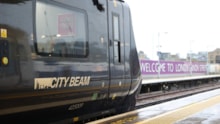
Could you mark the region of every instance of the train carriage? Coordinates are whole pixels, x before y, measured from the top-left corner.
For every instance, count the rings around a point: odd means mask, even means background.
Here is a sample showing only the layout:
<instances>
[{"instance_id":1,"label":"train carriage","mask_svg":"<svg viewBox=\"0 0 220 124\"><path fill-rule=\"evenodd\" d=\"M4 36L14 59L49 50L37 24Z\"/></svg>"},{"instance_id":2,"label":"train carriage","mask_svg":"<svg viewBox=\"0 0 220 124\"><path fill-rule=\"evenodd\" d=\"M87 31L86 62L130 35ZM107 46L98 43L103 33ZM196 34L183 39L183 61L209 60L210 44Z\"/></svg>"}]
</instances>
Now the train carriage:
<instances>
[{"instance_id":1,"label":"train carriage","mask_svg":"<svg viewBox=\"0 0 220 124\"><path fill-rule=\"evenodd\" d=\"M0 57L1 61L0 66L0 118L6 122L16 121L36 123L43 121L56 121L62 119L75 122L98 116L130 110L135 107L135 97L140 88L141 81L140 77L141 73L134 39L130 11L126 3L121 0L31 0L0 0Z\"/></svg>"}]
</instances>

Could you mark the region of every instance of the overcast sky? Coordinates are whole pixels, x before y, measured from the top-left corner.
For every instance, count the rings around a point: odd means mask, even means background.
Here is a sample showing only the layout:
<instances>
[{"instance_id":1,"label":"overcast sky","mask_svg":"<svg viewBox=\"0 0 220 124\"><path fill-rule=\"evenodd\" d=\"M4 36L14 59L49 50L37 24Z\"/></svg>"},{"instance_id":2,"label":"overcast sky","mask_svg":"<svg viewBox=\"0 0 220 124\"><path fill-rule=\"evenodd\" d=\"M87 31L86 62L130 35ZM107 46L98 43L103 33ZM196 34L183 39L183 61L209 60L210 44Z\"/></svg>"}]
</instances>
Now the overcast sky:
<instances>
[{"instance_id":1,"label":"overcast sky","mask_svg":"<svg viewBox=\"0 0 220 124\"><path fill-rule=\"evenodd\" d=\"M142 50L152 59L157 59L156 52L158 48L163 52L170 52L173 54L179 53L181 57L185 57L190 51L195 52L202 51L213 50L218 47L220 48L220 0L125 0L130 6L131 10L133 25L138 51Z\"/></svg>"}]
</instances>

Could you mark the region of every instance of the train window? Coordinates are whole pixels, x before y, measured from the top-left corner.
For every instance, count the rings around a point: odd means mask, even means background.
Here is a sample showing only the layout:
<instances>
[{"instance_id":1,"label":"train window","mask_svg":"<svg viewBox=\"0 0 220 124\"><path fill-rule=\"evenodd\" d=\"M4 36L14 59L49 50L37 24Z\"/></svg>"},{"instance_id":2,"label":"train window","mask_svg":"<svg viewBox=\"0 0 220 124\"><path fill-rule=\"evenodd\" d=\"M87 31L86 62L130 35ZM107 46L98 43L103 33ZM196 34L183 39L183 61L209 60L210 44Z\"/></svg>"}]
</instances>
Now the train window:
<instances>
[{"instance_id":1,"label":"train window","mask_svg":"<svg viewBox=\"0 0 220 124\"><path fill-rule=\"evenodd\" d=\"M114 39L113 37L114 41L114 61L115 63L119 63L121 62L121 58L120 53L121 55L120 50L120 35L119 31L120 33L119 22L119 15L115 14L114 13L112 17L113 23L113 35Z\"/></svg>"},{"instance_id":2,"label":"train window","mask_svg":"<svg viewBox=\"0 0 220 124\"><path fill-rule=\"evenodd\" d=\"M113 28L114 40L120 41L119 40L119 35L120 37L119 32L119 16L117 15L113 15Z\"/></svg>"},{"instance_id":3,"label":"train window","mask_svg":"<svg viewBox=\"0 0 220 124\"><path fill-rule=\"evenodd\" d=\"M87 17L85 12L81 10L75 9L73 7L69 8L62 5L62 6L63 7L55 5L50 3L52 2L42 1L37 1L36 6L36 28L37 47L38 53L42 55L54 56L65 57L86 57L88 53L87 29Z\"/></svg>"}]
</instances>

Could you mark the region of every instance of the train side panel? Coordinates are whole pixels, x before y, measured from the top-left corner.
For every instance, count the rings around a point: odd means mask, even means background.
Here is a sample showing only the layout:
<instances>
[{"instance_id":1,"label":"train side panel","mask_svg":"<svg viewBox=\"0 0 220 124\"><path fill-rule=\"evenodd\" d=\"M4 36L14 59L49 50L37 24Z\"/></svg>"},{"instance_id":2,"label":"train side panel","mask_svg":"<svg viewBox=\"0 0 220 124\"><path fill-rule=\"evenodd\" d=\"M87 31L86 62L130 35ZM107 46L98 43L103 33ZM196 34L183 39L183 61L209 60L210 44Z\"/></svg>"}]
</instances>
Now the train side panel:
<instances>
[{"instance_id":1,"label":"train side panel","mask_svg":"<svg viewBox=\"0 0 220 124\"><path fill-rule=\"evenodd\" d=\"M100 101L107 98L109 81L108 72L107 43L107 25L106 12L101 13L94 7L91 0L89 4L93 6L86 6L88 1L83 1L79 2L73 1L61 1L64 3L49 1L38 1L35 3L30 1L26 1L17 4L7 3L1 4L2 12L5 12L4 19L2 16L1 29L7 30L7 37L2 37L2 44L7 44L6 48L8 53L9 62L8 65L2 66L1 69L6 70L2 75L1 82L1 99L3 100L1 114L7 114L19 112L49 108L66 105L66 107L61 109L68 112L75 111L77 114L77 109L83 108L87 102ZM66 30L66 26L71 26L74 29ZM36 5L36 12L31 8ZM97 28L98 23L102 28ZM88 110L88 113L95 110ZM77 108L71 106L81 106ZM20 98L24 101L19 102ZM106 4L104 0L102 4ZM104 108L102 105L100 108ZM71 3L70 5L66 3Z\"/></svg>"}]
</instances>

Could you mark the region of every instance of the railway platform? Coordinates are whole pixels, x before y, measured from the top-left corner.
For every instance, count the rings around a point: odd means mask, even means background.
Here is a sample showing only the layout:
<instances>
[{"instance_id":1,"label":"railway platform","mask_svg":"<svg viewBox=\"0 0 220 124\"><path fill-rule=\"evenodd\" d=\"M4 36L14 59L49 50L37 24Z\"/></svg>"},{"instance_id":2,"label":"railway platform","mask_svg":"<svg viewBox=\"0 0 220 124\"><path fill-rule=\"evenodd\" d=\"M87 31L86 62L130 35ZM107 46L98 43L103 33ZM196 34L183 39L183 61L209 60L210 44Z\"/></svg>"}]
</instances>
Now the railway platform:
<instances>
[{"instance_id":1,"label":"railway platform","mask_svg":"<svg viewBox=\"0 0 220 124\"><path fill-rule=\"evenodd\" d=\"M219 117L220 109L220 89L216 89L211 91L205 92L190 96L178 99L163 103L143 108L129 112L118 115L87 123L90 124L219 124L220 122L220 115Z\"/></svg>"}]
</instances>

